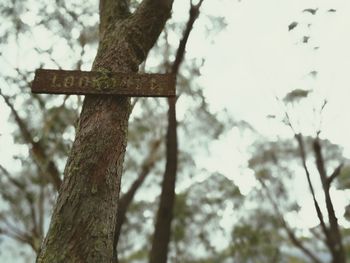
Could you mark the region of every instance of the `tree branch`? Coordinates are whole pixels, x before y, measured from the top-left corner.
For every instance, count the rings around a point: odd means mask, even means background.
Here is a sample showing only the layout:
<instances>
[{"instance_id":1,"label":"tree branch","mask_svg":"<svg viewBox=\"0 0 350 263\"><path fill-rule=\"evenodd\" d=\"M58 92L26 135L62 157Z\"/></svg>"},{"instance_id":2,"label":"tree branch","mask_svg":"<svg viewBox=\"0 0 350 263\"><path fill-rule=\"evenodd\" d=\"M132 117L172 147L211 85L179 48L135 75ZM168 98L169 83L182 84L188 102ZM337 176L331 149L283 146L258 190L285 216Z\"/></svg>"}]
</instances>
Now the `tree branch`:
<instances>
[{"instance_id":1,"label":"tree branch","mask_svg":"<svg viewBox=\"0 0 350 263\"><path fill-rule=\"evenodd\" d=\"M320 259L315 255L305 246L304 245L301 240L297 238L297 237L285 220L282 213L279 208L275 199L271 196L270 192L267 187L263 180L259 179L258 180L263 187L268 198L271 204L275 210L281 222L282 226L285 230L291 242L298 248L307 256L311 259L313 263L321 263Z\"/></svg>"},{"instance_id":2,"label":"tree branch","mask_svg":"<svg viewBox=\"0 0 350 263\"><path fill-rule=\"evenodd\" d=\"M30 132L26 123L21 118L11 102L9 97L3 94L0 89L0 96L2 96L5 102L10 109L13 115L25 142L31 145L31 150L33 154L35 160L39 168L50 175L50 178L57 191L58 191L62 182L60 176L60 174L56 166L53 161L49 159L43 147L40 142L35 142Z\"/></svg>"},{"instance_id":3,"label":"tree branch","mask_svg":"<svg viewBox=\"0 0 350 263\"><path fill-rule=\"evenodd\" d=\"M177 76L180 65L184 58L185 51L189 36L192 30L194 24L200 13L200 8L204 0L200 0L197 5L193 5L191 1L191 5L189 13L189 18L186 25L185 29L183 33L183 36L179 44L177 51L176 57L171 69L171 73L176 74Z\"/></svg>"},{"instance_id":4,"label":"tree branch","mask_svg":"<svg viewBox=\"0 0 350 263\"><path fill-rule=\"evenodd\" d=\"M25 199L27 202L30 209L30 215L32 222L33 225L32 232L33 235L38 237L39 235L39 230L37 220L37 214L34 205L34 201L31 193L27 191L25 185L20 182L12 176L11 175L6 168L4 168L0 163L0 169L2 173L8 180L11 184L12 184L24 194Z\"/></svg>"},{"instance_id":5,"label":"tree branch","mask_svg":"<svg viewBox=\"0 0 350 263\"><path fill-rule=\"evenodd\" d=\"M21 243L26 244L32 247L35 252L35 246L33 240L33 238L27 233L17 228L11 224L5 219L2 220L2 221L6 227L7 228L1 228L0 230L0 234L3 234Z\"/></svg>"},{"instance_id":6,"label":"tree branch","mask_svg":"<svg viewBox=\"0 0 350 263\"><path fill-rule=\"evenodd\" d=\"M100 12L100 26L99 30L100 30L99 34L101 40L103 37L103 35L108 25L114 24L118 19L122 19L128 17L130 14L128 0L100 0L99 8Z\"/></svg>"},{"instance_id":7,"label":"tree branch","mask_svg":"<svg viewBox=\"0 0 350 263\"><path fill-rule=\"evenodd\" d=\"M315 256L311 251L312 250L307 249L303 244L296 236L294 233L286 223L283 219L284 223L283 222L284 228L285 228L289 238L294 245L298 248L306 255L315 263L321 263L322 261Z\"/></svg>"},{"instance_id":8,"label":"tree branch","mask_svg":"<svg viewBox=\"0 0 350 263\"><path fill-rule=\"evenodd\" d=\"M114 238L114 262L118 262L117 247L119 239L122 226L124 224L126 217L126 213L137 191L140 187L154 166L157 160L159 159L157 154L159 148L161 144L161 140L157 138L152 144L149 151L148 156L143 162L141 166L140 176L135 180L126 193L122 195L122 196L119 200L117 215L117 221L115 233Z\"/></svg>"},{"instance_id":9,"label":"tree branch","mask_svg":"<svg viewBox=\"0 0 350 263\"><path fill-rule=\"evenodd\" d=\"M177 123L176 116L176 98L168 98L168 123L166 139L166 163L159 206L156 218L155 229L153 237L149 263L165 263L167 260L168 248L171 232L171 224L173 217L173 209L175 201L175 188L177 171L178 155ZM182 38L179 44L175 60L172 66L172 73L177 76L180 65L184 58L184 55L188 39L194 23L198 17L199 13L199 9L203 1L200 1L197 6L191 5L189 18ZM160 1L162 0L154 0L153 2ZM150 2L153 0L143 0Z\"/></svg>"},{"instance_id":10,"label":"tree branch","mask_svg":"<svg viewBox=\"0 0 350 263\"><path fill-rule=\"evenodd\" d=\"M128 24L130 32L134 35L132 36L133 40L129 42L133 48L139 64L145 59L149 51L153 46L157 40L160 34L163 29L166 22L171 15L171 11L173 0L143 0L136 10L133 14L128 20Z\"/></svg>"},{"instance_id":11,"label":"tree branch","mask_svg":"<svg viewBox=\"0 0 350 263\"><path fill-rule=\"evenodd\" d=\"M135 17L143 17L149 14L154 15L161 16L165 15L169 16L172 6L174 0L143 0L142 2L134 13Z\"/></svg>"},{"instance_id":12,"label":"tree branch","mask_svg":"<svg viewBox=\"0 0 350 263\"><path fill-rule=\"evenodd\" d=\"M38 204L37 202L38 208L38 235L42 238L44 234L44 215L45 217L44 203L45 199L44 192L44 187L43 183L40 183L40 190L38 200Z\"/></svg>"},{"instance_id":13,"label":"tree branch","mask_svg":"<svg viewBox=\"0 0 350 263\"><path fill-rule=\"evenodd\" d=\"M4 168L0 163L0 169L2 172L2 173L9 181L10 182L15 186L22 191L25 191L25 187L24 184L23 184L19 181L11 176L11 175L6 168Z\"/></svg>"},{"instance_id":14,"label":"tree branch","mask_svg":"<svg viewBox=\"0 0 350 263\"><path fill-rule=\"evenodd\" d=\"M318 228L310 228L310 231L313 236L318 240L322 240L325 244L327 247L327 244L325 240L325 238L322 234L323 232L320 233L316 231L318 231Z\"/></svg>"},{"instance_id":15,"label":"tree branch","mask_svg":"<svg viewBox=\"0 0 350 263\"><path fill-rule=\"evenodd\" d=\"M329 188L334 179L339 176L340 173L342 168L343 168L344 164L345 163L341 163L333 172L327 179L327 187Z\"/></svg>"},{"instance_id":16,"label":"tree branch","mask_svg":"<svg viewBox=\"0 0 350 263\"><path fill-rule=\"evenodd\" d=\"M32 248L32 244L31 242L26 236L22 236L21 234L13 232L14 231L10 231L7 229L2 229L4 228L0 229L0 234L6 235L7 236L17 241L18 242L30 245Z\"/></svg>"},{"instance_id":17,"label":"tree branch","mask_svg":"<svg viewBox=\"0 0 350 263\"><path fill-rule=\"evenodd\" d=\"M303 139L301 134L299 133L300 134L295 134L295 137L297 141L301 159L302 160L302 164L306 175L309 187L313 200L317 215L320 222L321 228L325 235L327 240L329 239L329 231L325 223L322 211L321 210L316 198L314 189L311 180L310 173L307 166L306 161L306 156L304 144ZM330 243L327 242L328 247Z\"/></svg>"},{"instance_id":18,"label":"tree branch","mask_svg":"<svg viewBox=\"0 0 350 263\"><path fill-rule=\"evenodd\" d=\"M326 191L327 185L327 177L324 160L322 154L321 145L318 137L314 139L313 144L313 149L316 161L316 166L321 179L322 185Z\"/></svg>"},{"instance_id":19,"label":"tree branch","mask_svg":"<svg viewBox=\"0 0 350 263\"><path fill-rule=\"evenodd\" d=\"M133 14L111 20L105 19L103 15L108 10L112 10L111 5L120 10L116 5L122 3L123 0L117 1L113 5L112 0L101 0L101 24L100 45L93 66L94 71L102 69L112 71L137 72L139 66L145 59L149 51L153 46L157 40L167 20L170 16L173 0L144 0ZM106 62L113 61L112 65Z\"/></svg>"},{"instance_id":20,"label":"tree branch","mask_svg":"<svg viewBox=\"0 0 350 263\"><path fill-rule=\"evenodd\" d=\"M323 188L328 216L330 228L328 239L329 245L330 250L335 261L340 263L345 262L345 254L342 242L342 239L337 218L335 214L333 203L330 194L330 184L328 184L329 180L333 175L331 177L327 178L324 159L322 153L322 148L321 143L318 136L313 140L313 149L316 161L316 164L318 172L319 173ZM339 170L338 174L340 172L340 168Z\"/></svg>"},{"instance_id":21,"label":"tree branch","mask_svg":"<svg viewBox=\"0 0 350 263\"><path fill-rule=\"evenodd\" d=\"M32 145L36 144L35 143L35 142L31 135L27 126L21 118L20 118L18 113L11 102L9 97L3 94L1 90L0 89L0 94L3 98L5 102L10 109L21 132L24 140L28 143Z\"/></svg>"}]
</instances>

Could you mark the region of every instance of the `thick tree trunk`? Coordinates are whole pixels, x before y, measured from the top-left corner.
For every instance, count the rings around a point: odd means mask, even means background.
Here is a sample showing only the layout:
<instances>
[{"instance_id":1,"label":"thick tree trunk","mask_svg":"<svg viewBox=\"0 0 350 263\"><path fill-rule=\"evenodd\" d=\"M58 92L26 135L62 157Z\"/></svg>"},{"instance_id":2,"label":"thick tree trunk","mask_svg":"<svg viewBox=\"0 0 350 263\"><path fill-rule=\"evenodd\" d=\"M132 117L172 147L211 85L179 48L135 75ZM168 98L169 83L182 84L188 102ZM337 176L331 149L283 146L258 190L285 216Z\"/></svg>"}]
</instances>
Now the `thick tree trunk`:
<instances>
[{"instance_id":1,"label":"thick tree trunk","mask_svg":"<svg viewBox=\"0 0 350 263\"><path fill-rule=\"evenodd\" d=\"M74 144L65 169L64 181L60 189L58 199L53 213L49 230L38 257L37 262L112 262L113 256L113 241L115 228L116 214L123 160L125 151L128 120L130 109L130 98L113 96L86 96L84 103ZM92 70L103 70L125 72L137 71L139 64L144 60L146 55L157 39L170 13L172 0L144 0L133 15L129 15L126 0L102 0L100 4L101 21L99 49Z\"/></svg>"}]
</instances>

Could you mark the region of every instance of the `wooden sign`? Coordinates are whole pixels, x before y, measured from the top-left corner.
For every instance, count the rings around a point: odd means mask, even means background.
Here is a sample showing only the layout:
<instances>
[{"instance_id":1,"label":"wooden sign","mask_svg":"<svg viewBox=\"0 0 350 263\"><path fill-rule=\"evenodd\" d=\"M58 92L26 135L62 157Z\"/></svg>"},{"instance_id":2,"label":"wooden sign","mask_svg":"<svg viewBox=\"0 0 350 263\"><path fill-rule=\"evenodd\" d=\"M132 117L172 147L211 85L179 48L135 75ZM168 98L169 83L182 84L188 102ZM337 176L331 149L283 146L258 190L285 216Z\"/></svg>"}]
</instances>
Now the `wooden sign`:
<instances>
[{"instance_id":1,"label":"wooden sign","mask_svg":"<svg viewBox=\"0 0 350 263\"><path fill-rule=\"evenodd\" d=\"M32 86L32 92L35 93L62 94L71 94L84 95L88 94L109 95L119 95L137 97L168 97L175 96L175 78L174 74L149 74L127 73L97 72L75 71L38 69L35 73L35 77Z\"/></svg>"}]
</instances>

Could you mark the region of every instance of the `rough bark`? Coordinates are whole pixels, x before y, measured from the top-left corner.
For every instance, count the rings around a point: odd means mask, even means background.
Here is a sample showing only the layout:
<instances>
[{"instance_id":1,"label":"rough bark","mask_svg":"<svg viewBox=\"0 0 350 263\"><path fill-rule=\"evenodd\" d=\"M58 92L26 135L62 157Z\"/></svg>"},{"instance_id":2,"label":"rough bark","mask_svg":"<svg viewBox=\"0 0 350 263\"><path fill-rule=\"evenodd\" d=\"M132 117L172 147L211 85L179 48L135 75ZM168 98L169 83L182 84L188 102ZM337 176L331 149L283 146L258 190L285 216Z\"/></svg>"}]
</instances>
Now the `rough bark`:
<instances>
[{"instance_id":1,"label":"rough bark","mask_svg":"<svg viewBox=\"0 0 350 263\"><path fill-rule=\"evenodd\" d=\"M130 99L126 97L110 96L98 96L90 95L85 98L74 143L64 173L64 180L53 213L48 233L45 239L36 262L113 262L113 240L115 229L116 214L123 160L126 147L127 128L130 109ZM102 0L100 5L101 23L101 29L99 48L92 69L98 71L130 72L138 70L138 65L144 60L147 53L153 45L161 32L167 19L170 15L172 0L144 0L133 15L129 15L126 8L122 8L127 2L123 0Z\"/></svg>"},{"instance_id":2,"label":"rough bark","mask_svg":"<svg viewBox=\"0 0 350 263\"><path fill-rule=\"evenodd\" d=\"M160 202L157 214L155 228L150 255L149 263L166 263L167 261L168 247L171 235L171 224L173 217L173 209L175 202L175 188L177 169L178 144L177 137L176 105L176 99L171 97L168 101L168 123L166 141L166 164L162 186L162 190L160 198ZM179 68L184 57L186 47L190 33L199 14L199 10L203 0L202 0L196 5L191 4L188 21L181 40L178 47L176 57L170 72L177 76Z\"/></svg>"}]
</instances>

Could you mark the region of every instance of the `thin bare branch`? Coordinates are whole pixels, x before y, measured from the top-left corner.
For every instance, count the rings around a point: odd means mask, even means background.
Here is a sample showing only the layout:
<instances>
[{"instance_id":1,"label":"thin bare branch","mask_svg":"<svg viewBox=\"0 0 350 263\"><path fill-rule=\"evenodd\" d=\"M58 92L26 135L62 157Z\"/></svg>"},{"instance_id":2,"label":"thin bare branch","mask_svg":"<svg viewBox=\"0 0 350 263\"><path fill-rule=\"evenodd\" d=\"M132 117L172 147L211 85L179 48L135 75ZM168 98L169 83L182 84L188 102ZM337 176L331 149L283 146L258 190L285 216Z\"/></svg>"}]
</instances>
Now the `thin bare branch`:
<instances>
[{"instance_id":1,"label":"thin bare branch","mask_svg":"<svg viewBox=\"0 0 350 263\"><path fill-rule=\"evenodd\" d=\"M44 209L44 203L45 199L44 194L44 186L41 182L40 185L39 196L37 204L38 208L38 235L41 237L43 237L44 233L44 218L45 214Z\"/></svg>"},{"instance_id":2,"label":"thin bare branch","mask_svg":"<svg viewBox=\"0 0 350 263\"><path fill-rule=\"evenodd\" d=\"M11 175L6 168L4 168L0 163L0 169L2 173L9 181L10 182L15 186L22 191L26 190L25 189L24 183L23 185L19 180L18 180L12 177Z\"/></svg>"},{"instance_id":3,"label":"thin bare branch","mask_svg":"<svg viewBox=\"0 0 350 263\"><path fill-rule=\"evenodd\" d=\"M19 115L13 104L8 96L4 95L0 88L0 95L4 100L7 105L10 109L13 115L21 133L23 138L27 143L31 145L31 150L38 167L49 174L52 182L58 191L59 187L60 189L61 181L60 174L56 166L53 161L49 159L43 147L40 142L35 142L31 134L27 125L24 121Z\"/></svg>"},{"instance_id":4,"label":"thin bare branch","mask_svg":"<svg viewBox=\"0 0 350 263\"><path fill-rule=\"evenodd\" d=\"M34 139L32 137L28 128L26 124L20 117L13 104L11 103L10 98L2 93L1 88L0 91L0 96L2 96L5 102L10 109L21 132L24 140L28 142L29 144L34 145L35 143Z\"/></svg>"},{"instance_id":5,"label":"thin bare branch","mask_svg":"<svg viewBox=\"0 0 350 263\"><path fill-rule=\"evenodd\" d=\"M325 167L324 159L323 159L321 147L322 147L320 141L318 137L317 136L313 143L313 149L316 161L316 165L323 187L325 188L327 187L326 182L327 184L327 175Z\"/></svg>"},{"instance_id":6,"label":"thin bare branch","mask_svg":"<svg viewBox=\"0 0 350 263\"><path fill-rule=\"evenodd\" d=\"M33 226L32 232L33 231L33 236L38 236L38 231L37 216L36 211L34 205L34 201L32 197L32 194L26 189L25 184L24 184L20 182L12 176L11 175L6 168L4 168L0 163L0 169L2 173L8 180L11 183L23 193L30 209L30 214Z\"/></svg>"},{"instance_id":7,"label":"thin bare branch","mask_svg":"<svg viewBox=\"0 0 350 263\"><path fill-rule=\"evenodd\" d=\"M330 227L329 235L327 236L330 250L332 254L334 262L337 262L341 263L345 262L345 255L344 248L342 242L342 238L337 218L334 210L334 206L330 194L330 184L328 184L328 179L325 168L325 163L322 152L322 145L319 138L320 137L316 137L313 142L313 149L316 161L317 168L322 184L328 216Z\"/></svg>"},{"instance_id":8,"label":"thin bare branch","mask_svg":"<svg viewBox=\"0 0 350 263\"><path fill-rule=\"evenodd\" d=\"M114 262L118 262L117 255L117 247L122 226L124 223L126 218L126 214L127 210L131 203L137 191L140 187L146 178L150 173L150 172L155 165L157 160L159 159L158 151L160 147L162 140L158 139L153 141L150 147L150 150L148 154L146 159L143 161L139 175L139 176L132 184L126 193L121 196L118 203L119 204L117 214L117 221L115 233L114 238Z\"/></svg>"},{"instance_id":9,"label":"thin bare branch","mask_svg":"<svg viewBox=\"0 0 350 263\"><path fill-rule=\"evenodd\" d=\"M300 156L302 163L307 179L309 187L313 200L317 215L320 222L321 227L325 235L327 240L329 239L329 234L330 236L329 230L326 225L324 219L324 217L317 200L316 197L309 170L306 163L306 156L304 144L303 139L301 134L295 134L295 137L297 141L300 154ZM330 245L327 242L328 246Z\"/></svg>"},{"instance_id":10,"label":"thin bare branch","mask_svg":"<svg viewBox=\"0 0 350 263\"><path fill-rule=\"evenodd\" d=\"M37 47L34 48L36 52L39 52L37 53L41 55L46 54L50 55L48 56L51 62L53 62L57 68L61 70L62 68L62 67L58 61L52 56L50 54L47 50L43 50Z\"/></svg>"},{"instance_id":11,"label":"thin bare branch","mask_svg":"<svg viewBox=\"0 0 350 263\"><path fill-rule=\"evenodd\" d=\"M320 117L318 127L316 132L317 136L321 133L321 129L323 120L323 114L322 114L324 110L328 103L329 102L325 99L323 102L323 103L319 111L319 115Z\"/></svg>"},{"instance_id":12,"label":"thin bare branch","mask_svg":"<svg viewBox=\"0 0 350 263\"><path fill-rule=\"evenodd\" d=\"M344 163L341 163L340 165L336 167L336 168L333 172L327 179L327 187L329 188L335 178L336 179L339 175L340 174L342 167L343 169Z\"/></svg>"},{"instance_id":13,"label":"thin bare branch","mask_svg":"<svg viewBox=\"0 0 350 263\"><path fill-rule=\"evenodd\" d=\"M6 227L6 229L2 229L3 233L5 231L7 232L4 234L9 234L11 238L12 237L16 239L21 242L29 244L31 243L29 239L28 238L28 234L25 232L19 229L7 221L8 220L4 218L3 217L2 222Z\"/></svg>"},{"instance_id":14,"label":"thin bare branch","mask_svg":"<svg viewBox=\"0 0 350 263\"><path fill-rule=\"evenodd\" d=\"M193 5L191 0L191 5L189 13L189 18L186 25L182 38L177 49L177 51L174 63L172 64L171 73L175 74L176 76L178 73L178 71L182 61L183 61L186 47L188 40L194 24L198 17L200 13L200 8L204 0L200 0L197 5Z\"/></svg>"},{"instance_id":15,"label":"thin bare branch","mask_svg":"<svg viewBox=\"0 0 350 263\"><path fill-rule=\"evenodd\" d=\"M291 242L299 249L308 257L310 258L313 263L321 263L321 260L310 250L304 245L302 241L298 238L285 220L283 214L280 210L278 205L276 201L272 196L271 193L263 180L259 179L258 180L263 187L263 188L268 199L276 212L281 223L283 228L284 228Z\"/></svg>"},{"instance_id":16,"label":"thin bare branch","mask_svg":"<svg viewBox=\"0 0 350 263\"><path fill-rule=\"evenodd\" d=\"M33 226L32 231L33 236L37 237L38 235L38 229L37 216L34 204L34 201L31 194L30 193L26 193L26 199L29 205L30 210L30 214Z\"/></svg>"}]
</instances>

